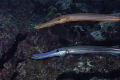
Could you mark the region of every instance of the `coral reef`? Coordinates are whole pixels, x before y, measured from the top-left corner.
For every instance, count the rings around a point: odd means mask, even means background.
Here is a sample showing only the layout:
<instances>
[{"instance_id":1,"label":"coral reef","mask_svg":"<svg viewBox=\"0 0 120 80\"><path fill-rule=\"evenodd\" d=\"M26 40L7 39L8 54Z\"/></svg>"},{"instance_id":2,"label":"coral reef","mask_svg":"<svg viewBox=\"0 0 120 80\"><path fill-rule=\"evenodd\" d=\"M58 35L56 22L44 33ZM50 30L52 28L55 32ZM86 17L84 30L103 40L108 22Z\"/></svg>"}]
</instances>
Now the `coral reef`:
<instances>
[{"instance_id":1,"label":"coral reef","mask_svg":"<svg viewBox=\"0 0 120 80\"><path fill-rule=\"evenodd\" d=\"M85 12L92 13L102 13L107 14L118 13L120 9L119 0L110 1L108 0L79 0L51 0L18 0L20 1L12 0L1 0L0 3L0 63L2 66L0 65L0 79L3 80L59 80L78 80L88 80L97 80L102 78L103 79L108 80L112 79L113 80L120 79L120 69L119 71L120 65L120 56L112 55L93 54L85 55L67 55L64 57L57 57L40 60L34 60L30 59L31 55L41 53L48 52L55 49L62 47L82 45L92 45L111 46L120 45L120 30L119 26L120 26L119 22L117 23L92 22L69 22L65 24L59 25L57 25L53 28L49 28L38 30L36 30L33 28L35 24L42 23L61 15L66 14ZM13 43L17 43L16 45ZM96 75L101 74L98 76ZM106 74L106 76L103 75ZM97 73L99 74L94 74ZM93 77L88 77L91 76Z\"/></svg>"}]
</instances>

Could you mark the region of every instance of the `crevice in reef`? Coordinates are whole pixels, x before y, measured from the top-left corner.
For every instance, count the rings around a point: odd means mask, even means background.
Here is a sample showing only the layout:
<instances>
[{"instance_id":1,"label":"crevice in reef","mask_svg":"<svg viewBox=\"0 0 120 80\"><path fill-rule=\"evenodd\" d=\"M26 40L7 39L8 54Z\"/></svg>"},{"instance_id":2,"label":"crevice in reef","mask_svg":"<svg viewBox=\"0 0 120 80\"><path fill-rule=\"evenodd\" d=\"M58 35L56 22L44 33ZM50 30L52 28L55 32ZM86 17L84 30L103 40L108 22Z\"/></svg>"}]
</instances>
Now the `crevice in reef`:
<instances>
[{"instance_id":1,"label":"crevice in reef","mask_svg":"<svg viewBox=\"0 0 120 80\"><path fill-rule=\"evenodd\" d=\"M12 46L10 50L7 51L9 52L3 53L1 60L0 58L0 68L3 68L4 63L8 62L10 59L14 57L16 50L17 52L17 47L20 41L22 41L26 39L28 33L22 34L23 33L18 33L16 37L16 40L15 40L13 45Z\"/></svg>"}]
</instances>

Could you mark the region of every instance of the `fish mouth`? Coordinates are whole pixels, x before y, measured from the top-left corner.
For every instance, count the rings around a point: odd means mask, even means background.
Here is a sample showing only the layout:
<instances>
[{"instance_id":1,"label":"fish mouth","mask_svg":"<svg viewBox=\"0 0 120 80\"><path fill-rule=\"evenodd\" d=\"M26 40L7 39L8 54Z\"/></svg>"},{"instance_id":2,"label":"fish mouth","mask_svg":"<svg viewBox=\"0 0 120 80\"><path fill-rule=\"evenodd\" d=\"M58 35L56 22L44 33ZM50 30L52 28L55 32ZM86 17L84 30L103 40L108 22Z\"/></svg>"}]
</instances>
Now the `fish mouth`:
<instances>
[{"instance_id":1,"label":"fish mouth","mask_svg":"<svg viewBox=\"0 0 120 80\"><path fill-rule=\"evenodd\" d=\"M59 49L56 49L52 51L44 53L38 54L36 54L32 55L31 59L41 59L53 57L58 56L65 56L68 52L65 50L61 50L61 48L57 48Z\"/></svg>"}]
</instances>

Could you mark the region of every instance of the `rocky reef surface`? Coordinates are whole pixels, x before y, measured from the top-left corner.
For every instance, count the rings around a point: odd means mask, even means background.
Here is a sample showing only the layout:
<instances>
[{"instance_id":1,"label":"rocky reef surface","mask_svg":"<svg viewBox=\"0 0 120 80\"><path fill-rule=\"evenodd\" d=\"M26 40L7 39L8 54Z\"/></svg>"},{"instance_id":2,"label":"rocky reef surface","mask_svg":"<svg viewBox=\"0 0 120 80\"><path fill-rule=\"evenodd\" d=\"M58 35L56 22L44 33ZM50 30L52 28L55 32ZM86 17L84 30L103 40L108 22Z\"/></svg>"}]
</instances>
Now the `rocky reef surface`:
<instances>
[{"instance_id":1,"label":"rocky reef surface","mask_svg":"<svg viewBox=\"0 0 120 80\"><path fill-rule=\"evenodd\" d=\"M109 0L73 0L18 0L20 1L12 0L1 0L0 3L0 80L102 80L100 79L108 80L112 79L113 80L119 80L120 78L120 57L119 55L97 54L75 55L67 55L63 57L56 57L40 60L34 60L30 59L31 55L41 53L48 52L55 49L62 47L75 46L82 45L105 46L113 46L120 45L120 23L118 22L111 23L101 22L91 22L87 21L75 22L70 22L63 24L56 25L50 28L48 28L37 30L34 29L34 25L42 23L48 21L61 15L67 14L80 13L87 13L110 14L120 14L120 4L119 6L120 1L118 0L111 1Z\"/></svg>"}]
</instances>

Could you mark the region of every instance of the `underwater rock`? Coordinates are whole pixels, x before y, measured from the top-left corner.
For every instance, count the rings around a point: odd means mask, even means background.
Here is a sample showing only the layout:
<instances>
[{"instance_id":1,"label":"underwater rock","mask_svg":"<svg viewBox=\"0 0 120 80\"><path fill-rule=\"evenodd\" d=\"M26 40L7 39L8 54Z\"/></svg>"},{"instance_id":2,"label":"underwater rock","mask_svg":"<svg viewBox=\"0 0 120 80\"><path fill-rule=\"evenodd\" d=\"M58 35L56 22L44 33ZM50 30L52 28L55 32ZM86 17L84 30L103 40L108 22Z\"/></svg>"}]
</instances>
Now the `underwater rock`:
<instances>
[{"instance_id":1,"label":"underwater rock","mask_svg":"<svg viewBox=\"0 0 120 80\"><path fill-rule=\"evenodd\" d=\"M72 0L59 0L61 1L57 1L55 5L59 8L57 9L64 10L70 9L70 7L71 3L72 5Z\"/></svg>"},{"instance_id":2,"label":"underwater rock","mask_svg":"<svg viewBox=\"0 0 120 80\"><path fill-rule=\"evenodd\" d=\"M100 26L102 31L107 32L108 30L108 28L113 27L115 27L115 22L107 23L109 22L99 22L98 26L99 25Z\"/></svg>"},{"instance_id":3,"label":"underwater rock","mask_svg":"<svg viewBox=\"0 0 120 80\"><path fill-rule=\"evenodd\" d=\"M88 13L89 9L88 7L90 6L88 6L84 3L75 3L76 8L80 11L78 12L83 12Z\"/></svg>"},{"instance_id":4,"label":"underwater rock","mask_svg":"<svg viewBox=\"0 0 120 80\"><path fill-rule=\"evenodd\" d=\"M48 8L48 12L49 12L46 17L46 21L50 21L52 19L56 17L57 10L58 9L53 6L51 6Z\"/></svg>"},{"instance_id":5,"label":"underwater rock","mask_svg":"<svg viewBox=\"0 0 120 80\"><path fill-rule=\"evenodd\" d=\"M84 31L83 27L78 25L73 26L75 27L75 29L79 28L81 30L79 31Z\"/></svg>"},{"instance_id":6,"label":"underwater rock","mask_svg":"<svg viewBox=\"0 0 120 80\"><path fill-rule=\"evenodd\" d=\"M100 30L98 31L91 32L91 34L94 38L96 41L102 41L106 39L102 36L102 32Z\"/></svg>"}]
</instances>

